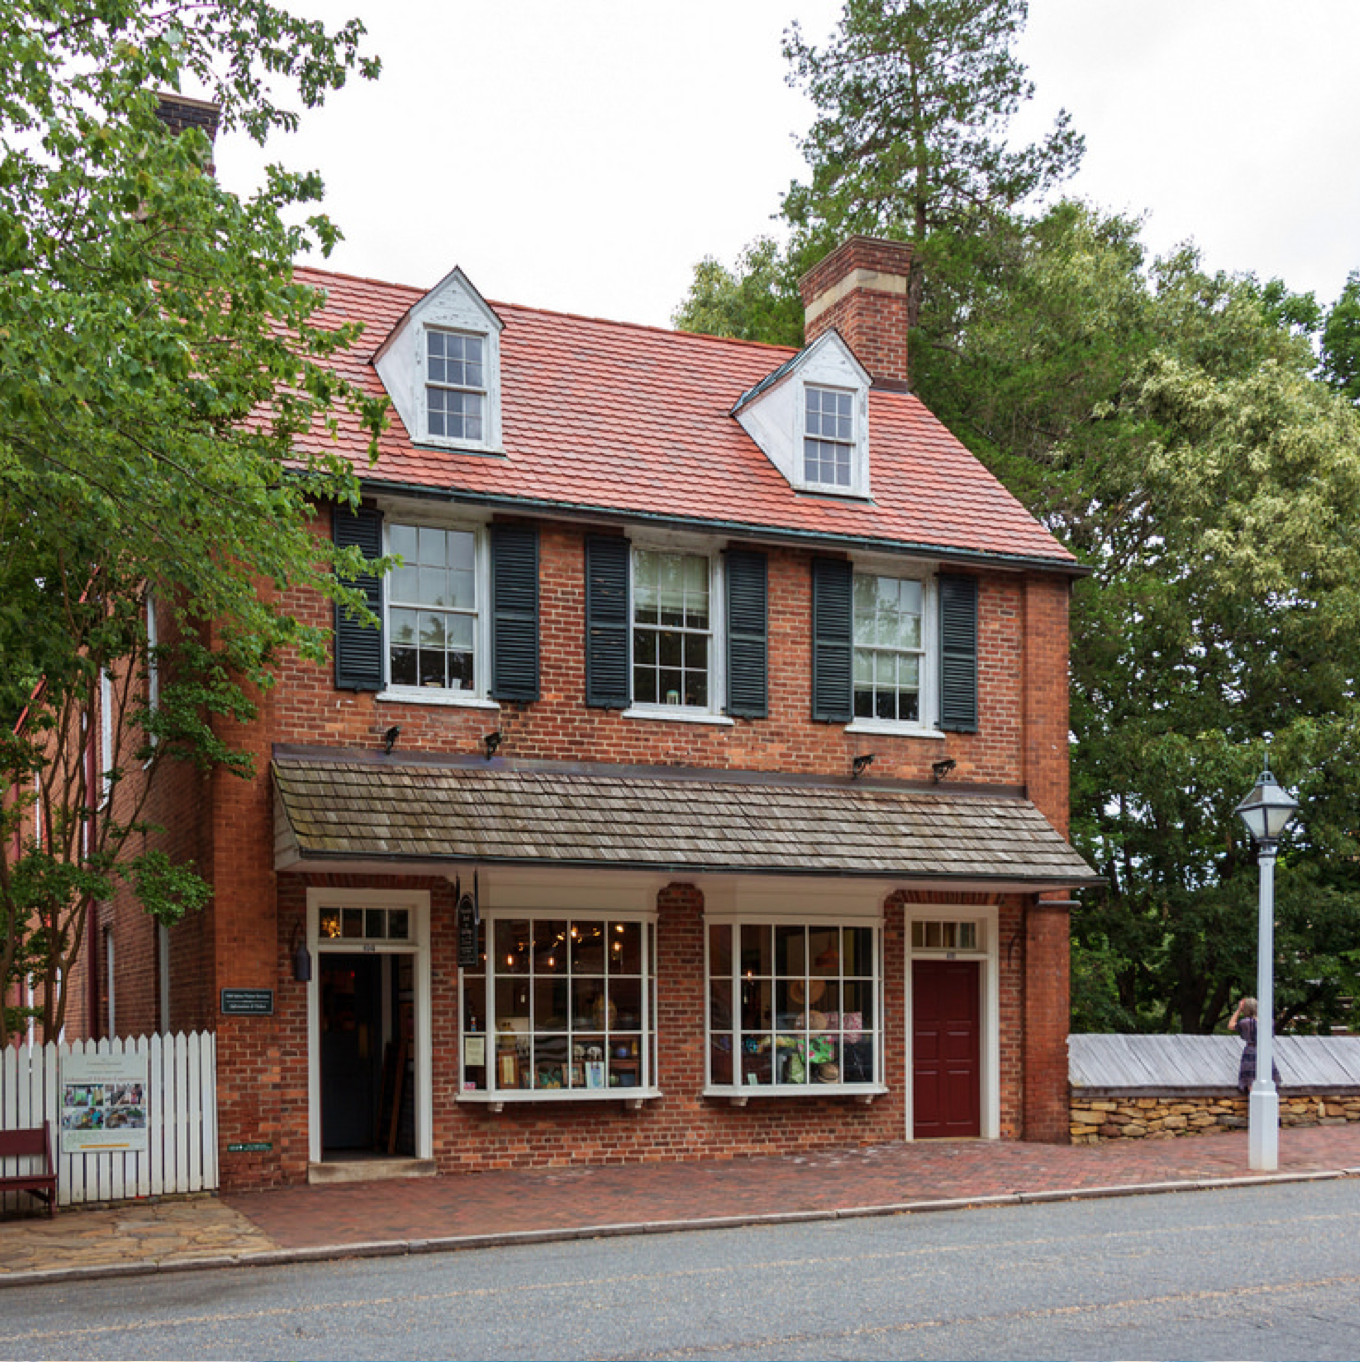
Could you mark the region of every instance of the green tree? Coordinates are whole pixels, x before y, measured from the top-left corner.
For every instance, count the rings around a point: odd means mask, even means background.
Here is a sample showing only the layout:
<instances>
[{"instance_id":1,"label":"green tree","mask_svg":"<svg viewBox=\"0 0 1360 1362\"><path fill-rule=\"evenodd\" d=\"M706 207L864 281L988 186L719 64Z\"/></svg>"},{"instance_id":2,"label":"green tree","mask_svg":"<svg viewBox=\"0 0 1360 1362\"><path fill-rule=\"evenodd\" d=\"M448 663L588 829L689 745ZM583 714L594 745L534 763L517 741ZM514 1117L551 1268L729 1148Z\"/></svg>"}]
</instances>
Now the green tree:
<instances>
[{"instance_id":1,"label":"green tree","mask_svg":"<svg viewBox=\"0 0 1360 1362\"><path fill-rule=\"evenodd\" d=\"M1046 138L1015 148L1006 138L1009 121L1034 90L1012 48L1027 18L1027 0L848 0L836 33L820 48L806 41L796 23L785 36L784 51L793 68L788 79L810 96L818 114L801 147L812 171L809 183L793 185L784 199L783 214L797 229L835 236L861 232L910 240L917 246L908 321L914 328L920 315L923 279L969 268L969 238L1055 188L1077 170L1085 147L1064 111Z\"/></svg>"},{"instance_id":2,"label":"green tree","mask_svg":"<svg viewBox=\"0 0 1360 1362\"><path fill-rule=\"evenodd\" d=\"M199 131L172 136L157 116L157 92L190 84L219 102L224 126L261 140L298 122L286 98L311 109L352 74L377 75L354 22L333 31L267 1L11 0L0 36L0 658L0 709L7 733L0 747L0 820L8 849L23 834L21 851L0 861L1 985L34 971L52 980L79 952L86 905L125 884L165 920L201 901L204 890L191 866L173 865L153 850L121 762L134 753L150 775L177 757L241 770L241 760L215 737L218 717L248 715L251 689L269 684L273 662L286 647L321 658L325 641L281 608L280 590L305 584L354 603L332 574L356 569L307 530L316 499L354 499L357 487L349 463L327 451L327 423L347 402L376 435L382 410L318 362L356 338L319 315L323 298L294 280L291 261L311 243L328 250L337 232L312 206L322 192L318 177L271 168L264 187L247 199L225 190L210 173L211 147ZM115 762L92 776L76 757L88 747L102 690L113 700ZM152 644L141 604L154 592L167 645ZM49 990L43 1018L49 1034L60 1028L62 999ZM153 662L161 685L154 712L142 699Z\"/></svg>"},{"instance_id":3,"label":"green tree","mask_svg":"<svg viewBox=\"0 0 1360 1362\"><path fill-rule=\"evenodd\" d=\"M1360 406L1360 270L1351 272L1340 296L1328 313L1322 327L1321 344L1323 375L1333 388L1345 395L1352 402Z\"/></svg>"},{"instance_id":4,"label":"green tree","mask_svg":"<svg viewBox=\"0 0 1360 1362\"><path fill-rule=\"evenodd\" d=\"M796 288L800 261L795 259L774 238L762 236L746 247L730 269L710 255L696 264L690 291L670 319L676 328L693 332L800 347L803 337L803 304Z\"/></svg>"},{"instance_id":5,"label":"green tree","mask_svg":"<svg viewBox=\"0 0 1360 1362\"><path fill-rule=\"evenodd\" d=\"M1261 735L1273 735L1277 771L1299 790L1305 811L1278 880L1281 1018L1330 1019L1355 985L1360 902L1351 814L1360 790L1350 772L1359 720L1360 648L1352 641L1360 570L1360 427L1354 411L1313 377L1311 298L1291 294L1279 282L1205 273L1192 249L1146 263L1134 222L1062 203L1006 238L1006 265L992 288L973 290L963 344L929 350L917 369L917 387L997 473L1094 571L1073 593L1072 837L1109 880L1109 891L1075 915L1074 1000L1078 1027L1209 1030L1254 978L1256 869L1249 844L1232 811L1259 768Z\"/></svg>"}]
</instances>

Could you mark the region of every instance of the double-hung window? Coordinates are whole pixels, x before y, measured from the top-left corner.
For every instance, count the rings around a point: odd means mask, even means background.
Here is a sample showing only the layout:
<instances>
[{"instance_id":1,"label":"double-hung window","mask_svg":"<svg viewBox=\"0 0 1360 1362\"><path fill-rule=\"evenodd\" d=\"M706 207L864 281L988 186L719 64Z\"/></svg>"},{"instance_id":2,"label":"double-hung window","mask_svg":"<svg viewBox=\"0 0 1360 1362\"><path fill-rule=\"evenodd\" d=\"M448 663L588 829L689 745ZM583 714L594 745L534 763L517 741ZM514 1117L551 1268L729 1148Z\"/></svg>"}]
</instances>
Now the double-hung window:
<instances>
[{"instance_id":1,"label":"double-hung window","mask_svg":"<svg viewBox=\"0 0 1360 1362\"><path fill-rule=\"evenodd\" d=\"M366 559L399 559L385 577L365 573L354 580L379 628L363 622L339 605L336 611L335 659L337 689L387 692L395 698L478 704L486 699L531 702L539 697L538 534L532 525L492 523L488 528L458 528L387 519L376 508L362 507L355 511L337 507L332 526L337 545L358 548Z\"/></svg>"},{"instance_id":2,"label":"double-hung window","mask_svg":"<svg viewBox=\"0 0 1360 1362\"><path fill-rule=\"evenodd\" d=\"M708 1086L740 1090L745 1095L879 1087L882 1081L881 930L877 922L833 923L813 919L777 921L736 919L708 923L707 960L709 1011Z\"/></svg>"},{"instance_id":3,"label":"double-hung window","mask_svg":"<svg viewBox=\"0 0 1360 1362\"><path fill-rule=\"evenodd\" d=\"M925 585L917 579L856 572L853 581L853 625L854 659L853 709L855 717L916 725L922 721L922 696L925 656L924 641Z\"/></svg>"},{"instance_id":4,"label":"double-hung window","mask_svg":"<svg viewBox=\"0 0 1360 1362\"><path fill-rule=\"evenodd\" d=\"M768 571L765 553L735 546L713 556L684 549L636 546L622 536L591 536L586 540L586 704L595 707L636 711L645 717L671 716L702 721L710 714L764 719L768 712Z\"/></svg>"},{"instance_id":5,"label":"double-hung window","mask_svg":"<svg viewBox=\"0 0 1360 1362\"><path fill-rule=\"evenodd\" d=\"M804 388L804 481L809 484L848 490L851 486L854 449L853 409L855 396L852 392L809 385Z\"/></svg>"},{"instance_id":6,"label":"double-hung window","mask_svg":"<svg viewBox=\"0 0 1360 1362\"><path fill-rule=\"evenodd\" d=\"M426 332L426 412L428 435L443 440L481 443L484 439L485 404L487 399L484 352L485 342L483 336L430 328Z\"/></svg>"},{"instance_id":7,"label":"double-hung window","mask_svg":"<svg viewBox=\"0 0 1360 1362\"><path fill-rule=\"evenodd\" d=\"M905 731L978 731L978 578L961 574L911 575L866 566L857 571L848 560L816 558L812 566L812 719Z\"/></svg>"},{"instance_id":8,"label":"double-hung window","mask_svg":"<svg viewBox=\"0 0 1360 1362\"><path fill-rule=\"evenodd\" d=\"M632 703L709 710L713 691L711 671L713 656L711 562L707 557L695 554L634 548L632 568Z\"/></svg>"},{"instance_id":9,"label":"double-hung window","mask_svg":"<svg viewBox=\"0 0 1360 1362\"><path fill-rule=\"evenodd\" d=\"M475 531L391 523L388 527L388 553L401 558L402 566L394 568L388 580L388 684L393 687L470 692L477 690L478 591L477 580L478 541Z\"/></svg>"},{"instance_id":10,"label":"double-hung window","mask_svg":"<svg viewBox=\"0 0 1360 1362\"><path fill-rule=\"evenodd\" d=\"M601 1097L628 1097L654 1087L655 1057L654 933L651 917L543 912L486 915L479 929L479 965L464 974L461 1019L464 1093Z\"/></svg>"}]
</instances>

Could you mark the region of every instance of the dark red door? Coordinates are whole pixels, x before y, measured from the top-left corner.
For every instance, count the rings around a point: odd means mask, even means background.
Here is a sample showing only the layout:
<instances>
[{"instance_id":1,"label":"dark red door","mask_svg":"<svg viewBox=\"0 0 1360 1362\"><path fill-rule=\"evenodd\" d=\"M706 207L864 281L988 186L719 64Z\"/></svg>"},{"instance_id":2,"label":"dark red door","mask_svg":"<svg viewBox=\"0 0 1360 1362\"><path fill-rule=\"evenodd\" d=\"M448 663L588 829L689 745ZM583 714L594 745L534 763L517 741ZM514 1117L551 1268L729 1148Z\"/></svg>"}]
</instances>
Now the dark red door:
<instances>
[{"instance_id":1,"label":"dark red door","mask_svg":"<svg viewBox=\"0 0 1360 1362\"><path fill-rule=\"evenodd\" d=\"M914 1134L916 1138L980 1136L980 1015L979 966L977 962L937 960L914 960L912 976Z\"/></svg>"}]
</instances>

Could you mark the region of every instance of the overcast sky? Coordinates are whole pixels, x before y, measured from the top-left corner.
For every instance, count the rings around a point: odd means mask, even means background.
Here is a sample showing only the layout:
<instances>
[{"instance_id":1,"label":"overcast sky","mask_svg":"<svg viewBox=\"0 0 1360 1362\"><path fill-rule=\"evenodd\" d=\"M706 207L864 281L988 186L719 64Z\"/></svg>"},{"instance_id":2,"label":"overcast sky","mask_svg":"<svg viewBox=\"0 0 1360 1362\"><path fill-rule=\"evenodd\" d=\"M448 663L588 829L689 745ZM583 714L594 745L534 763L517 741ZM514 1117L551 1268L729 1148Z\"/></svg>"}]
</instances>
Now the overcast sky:
<instances>
[{"instance_id":1,"label":"overcast sky","mask_svg":"<svg viewBox=\"0 0 1360 1362\"><path fill-rule=\"evenodd\" d=\"M810 105L786 84L780 36L793 18L815 42L831 34L839 0L296 0L292 7L332 19L360 16L385 67L379 82L357 82L304 119L301 133L270 142L267 158L323 173L327 210L347 236L329 262L344 272L430 287L458 264L487 298L664 326L689 287L694 264L708 253L730 263L747 241L773 229L781 192L804 170L794 139L811 121ZM1193 237L1211 268L1275 277L1331 303L1360 259L1360 102L1354 69L1360 46L1360 0L1033 0L1020 52L1037 87L1023 129L1034 136L1065 106L1088 141L1085 164L1070 190L1104 207L1147 214L1146 242L1160 252ZM218 144L218 172L227 185L244 193L258 177L261 153L235 136Z\"/></svg>"}]
</instances>

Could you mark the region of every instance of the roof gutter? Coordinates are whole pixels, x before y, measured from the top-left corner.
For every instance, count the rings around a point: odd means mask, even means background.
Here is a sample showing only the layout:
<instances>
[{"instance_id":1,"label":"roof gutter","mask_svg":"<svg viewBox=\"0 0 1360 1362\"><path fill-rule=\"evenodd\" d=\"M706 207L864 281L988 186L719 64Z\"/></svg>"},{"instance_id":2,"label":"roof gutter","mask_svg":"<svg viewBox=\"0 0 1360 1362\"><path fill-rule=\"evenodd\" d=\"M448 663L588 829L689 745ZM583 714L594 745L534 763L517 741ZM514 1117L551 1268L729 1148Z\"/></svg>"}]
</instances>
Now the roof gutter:
<instances>
[{"instance_id":1,"label":"roof gutter","mask_svg":"<svg viewBox=\"0 0 1360 1362\"><path fill-rule=\"evenodd\" d=\"M848 549L911 556L927 556L945 562L1007 568L1011 570L1041 570L1078 578L1092 575L1094 569L1077 561L1016 554L995 553L919 542L876 538L868 536L817 532L739 522L570 503L536 498L523 498L361 479L361 487L371 495L396 494L523 513L534 512L561 519L633 523L640 521L665 528L726 534L773 543L841 547Z\"/></svg>"}]
</instances>

